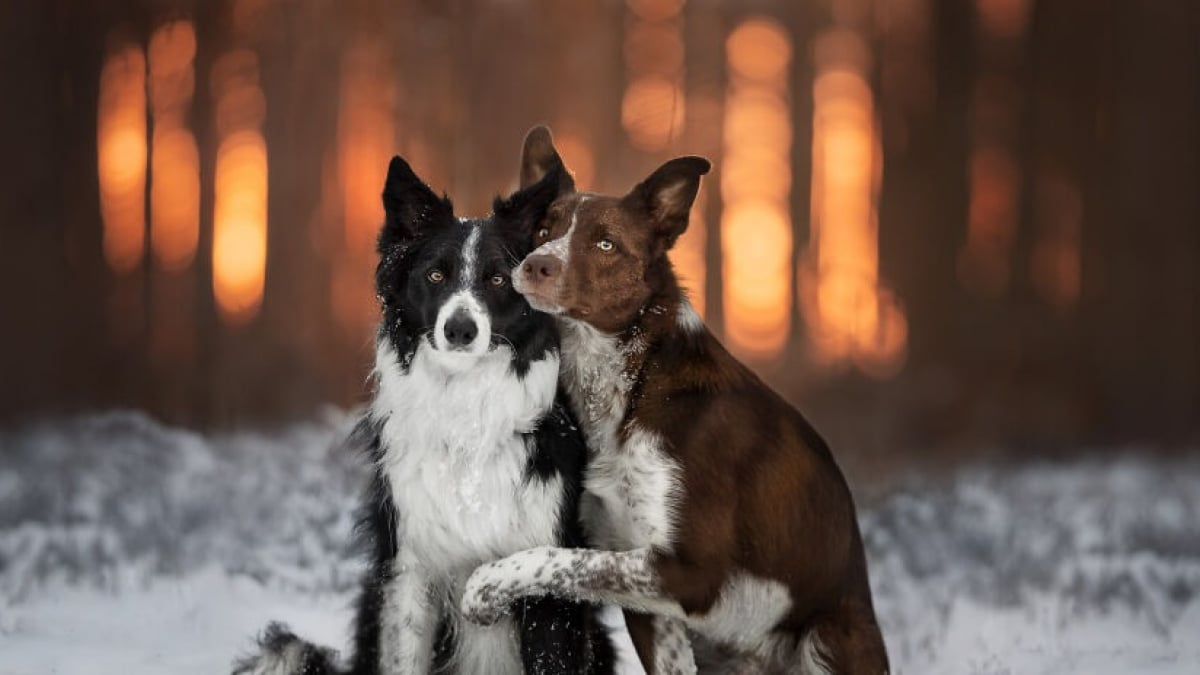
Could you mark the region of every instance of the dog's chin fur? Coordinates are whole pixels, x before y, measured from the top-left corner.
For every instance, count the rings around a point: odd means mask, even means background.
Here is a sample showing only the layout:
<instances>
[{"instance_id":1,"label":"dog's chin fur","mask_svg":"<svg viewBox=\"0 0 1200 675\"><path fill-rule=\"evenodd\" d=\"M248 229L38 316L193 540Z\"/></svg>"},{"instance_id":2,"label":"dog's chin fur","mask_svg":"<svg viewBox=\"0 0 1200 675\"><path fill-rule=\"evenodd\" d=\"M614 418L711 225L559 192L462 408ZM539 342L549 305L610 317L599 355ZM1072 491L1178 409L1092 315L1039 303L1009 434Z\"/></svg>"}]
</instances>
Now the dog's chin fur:
<instances>
[{"instance_id":1,"label":"dog's chin fur","mask_svg":"<svg viewBox=\"0 0 1200 675\"><path fill-rule=\"evenodd\" d=\"M519 266L512 272L513 289L522 295L530 306L537 311L556 316L560 316L566 314L566 308L553 300L536 294L528 286L520 272Z\"/></svg>"},{"instance_id":2,"label":"dog's chin fur","mask_svg":"<svg viewBox=\"0 0 1200 675\"><path fill-rule=\"evenodd\" d=\"M532 308L538 311L555 316L564 316L567 309L560 305L543 299L537 296L531 294L524 297Z\"/></svg>"},{"instance_id":3,"label":"dog's chin fur","mask_svg":"<svg viewBox=\"0 0 1200 675\"><path fill-rule=\"evenodd\" d=\"M422 349L426 349L430 362L448 374L461 374L470 372L483 361L498 358L511 361L512 350L502 345L482 350L443 349L431 344L427 346L422 345Z\"/></svg>"}]
</instances>

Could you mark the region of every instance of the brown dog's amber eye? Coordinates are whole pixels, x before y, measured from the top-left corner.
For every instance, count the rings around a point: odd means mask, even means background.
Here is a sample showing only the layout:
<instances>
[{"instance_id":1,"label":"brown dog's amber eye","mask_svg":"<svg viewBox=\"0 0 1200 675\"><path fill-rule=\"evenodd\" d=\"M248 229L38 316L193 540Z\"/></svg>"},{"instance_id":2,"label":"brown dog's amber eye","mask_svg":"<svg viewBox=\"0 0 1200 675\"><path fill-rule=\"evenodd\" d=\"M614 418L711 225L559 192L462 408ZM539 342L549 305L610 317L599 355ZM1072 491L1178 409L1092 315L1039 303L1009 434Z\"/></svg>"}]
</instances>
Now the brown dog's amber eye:
<instances>
[{"instance_id":1,"label":"brown dog's amber eye","mask_svg":"<svg viewBox=\"0 0 1200 675\"><path fill-rule=\"evenodd\" d=\"M430 271L427 275L428 280L433 283L440 283L445 279L444 274L439 270L435 269Z\"/></svg>"},{"instance_id":2,"label":"brown dog's amber eye","mask_svg":"<svg viewBox=\"0 0 1200 675\"><path fill-rule=\"evenodd\" d=\"M496 274L491 277L490 282L493 286L498 287L502 286L507 282L504 276L500 274Z\"/></svg>"},{"instance_id":3,"label":"brown dog's amber eye","mask_svg":"<svg viewBox=\"0 0 1200 675\"><path fill-rule=\"evenodd\" d=\"M597 242L596 246L601 250L607 252L613 250L614 246L613 242L610 240L604 239Z\"/></svg>"},{"instance_id":4,"label":"brown dog's amber eye","mask_svg":"<svg viewBox=\"0 0 1200 675\"><path fill-rule=\"evenodd\" d=\"M548 237L550 232L548 228L540 228L535 235L539 238L543 238Z\"/></svg>"}]
</instances>

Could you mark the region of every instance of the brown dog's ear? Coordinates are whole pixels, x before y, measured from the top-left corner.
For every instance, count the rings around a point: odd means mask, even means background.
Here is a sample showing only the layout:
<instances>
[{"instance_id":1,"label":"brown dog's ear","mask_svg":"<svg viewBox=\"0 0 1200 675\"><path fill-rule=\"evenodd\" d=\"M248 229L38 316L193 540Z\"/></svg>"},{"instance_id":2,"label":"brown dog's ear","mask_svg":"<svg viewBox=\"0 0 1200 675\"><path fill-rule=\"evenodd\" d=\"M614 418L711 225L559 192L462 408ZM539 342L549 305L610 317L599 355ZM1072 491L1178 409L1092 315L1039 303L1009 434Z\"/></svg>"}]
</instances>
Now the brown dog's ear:
<instances>
[{"instance_id":1,"label":"brown dog's ear","mask_svg":"<svg viewBox=\"0 0 1200 675\"><path fill-rule=\"evenodd\" d=\"M531 129L526 136L523 146L521 159L519 189L529 188L539 182L557 167L563 168L557 182L560 193L574 191L574 182L562 161L554 146L552 136L548 127L540 125Z\"/></svg>"},{"instance_id":2,"label":"brown dog's ear","mask_svg":"<svg viewBox=\"0 0 1200 675\"><path fill-rule=\"evenodd\" d=\"M531 250L534 229L542 222L551 203L560 196L564 181L570 185L571 179L560 162L537 182L521 189L507 198L496 197L493 203L493 212L496 225L501 231L511 236L517 243L515 250L522 257Z\"/></svg>"},{"instance_id":3,"label":"brown dog's ear","mask_svg":"<svg viewBox=\"0 0 1200 675\"><path fill-rule=\"evenodd\" d=\"M698 192L701 176L709 172L711 165L706 159L694 156L685 156L668 161L635 187L625 198L626 203L633 208L643 211L649 218L662 242L662 250L669 250L676 240L687 228L689 212Z\"/></svg>"}]
</instances>

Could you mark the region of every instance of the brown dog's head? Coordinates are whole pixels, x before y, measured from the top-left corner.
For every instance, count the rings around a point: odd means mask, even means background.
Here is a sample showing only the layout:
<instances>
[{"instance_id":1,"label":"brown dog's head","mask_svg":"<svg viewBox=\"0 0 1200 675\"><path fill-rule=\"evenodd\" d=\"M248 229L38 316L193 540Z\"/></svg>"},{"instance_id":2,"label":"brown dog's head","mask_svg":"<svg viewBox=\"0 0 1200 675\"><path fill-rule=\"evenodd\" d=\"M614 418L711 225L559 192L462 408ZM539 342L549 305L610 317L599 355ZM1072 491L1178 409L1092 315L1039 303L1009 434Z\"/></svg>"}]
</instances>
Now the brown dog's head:
<instances>
[{"instance_id":1,"label":"brown dog's head","mask_svg":"<svg viewBox=\"0 0 1200 675\"><path fill-rule=\"evenodd\" d=\"M559 196L533 234L534 251L525 258L512 273L514 288L525 296L534 309L587 322L602 332L617 333L631 325L648 302L666 292L677 292L667 253L687 227L689 212L699 187L700 177L708 172L711 164L703 158L688 156L668 161L622 197L576 192L569 176L559 182ZM535 183L562 164L547 127L534 127L525 139L520 172L522 188Z\"/></svg>"}]
</instances>

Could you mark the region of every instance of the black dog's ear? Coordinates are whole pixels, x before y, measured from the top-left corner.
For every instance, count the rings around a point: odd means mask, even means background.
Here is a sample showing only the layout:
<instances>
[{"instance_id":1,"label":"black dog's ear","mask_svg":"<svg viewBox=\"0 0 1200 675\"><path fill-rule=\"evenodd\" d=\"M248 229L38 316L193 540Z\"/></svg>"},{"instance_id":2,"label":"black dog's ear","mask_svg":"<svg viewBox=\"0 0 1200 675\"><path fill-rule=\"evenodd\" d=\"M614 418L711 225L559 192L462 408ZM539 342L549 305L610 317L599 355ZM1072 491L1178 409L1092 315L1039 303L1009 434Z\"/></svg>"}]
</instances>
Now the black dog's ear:
<instances>
[{"instance_id":1,"label":"black dog's ear","mask_svg":"<svg viewBox=\"0 0 1200 675\"><path fill-rule=\"evenodd\" d=\"M447 197L440 198L418 177L403 158L395 156L390 163L382 197L386 218L379 240L379 249L382 253L393 244L409 241L430 226L441 224L453 217L453 206Z\"/></svg>"},{"instance_id":2,"label":"black dog's ear","mask_svg":"<svg viewBox=\"0 0 1200 675\"><path fill-rule=\"evenodd\" d=\"M545 218L548 208L559 196L574 189L573 181L560 161L537 182L514 193L507 198L496 197L493 204L493 210L496 226L508 235L521 242L522 254L528 252L527 245L531 245L534 228Z\"/></svg>"},{"instance_id":3,"label":"black dog's ear","mask_svg":"<svg viewBox=\"0 0 1200 675\"><path fill-rule=\"evenodd\" d=\"M669 250L676 240L687 229L689 213L698 192L701 176L709 172L711 165L706 159L694 156L685 156L668 161L635 187L624 199L627 205L644 213L660 238L662 250Z\"/></svg>"},{"instance_id":4,"label":"black dog's ear","mask_svg":"<svg viewBox=\"0 0 1200 675\"><path fill-rule=\"evenodd\" d=\"M540 125L531 129L526 136L522 151L520 171L519 188L524 189L532 187L554 171L556 167L562 168L562 172L558 176L558 186L561 192L569 192L574 190L574 182L554 146L552 136L548 127Z\"/></svg>"}]
</instances>

